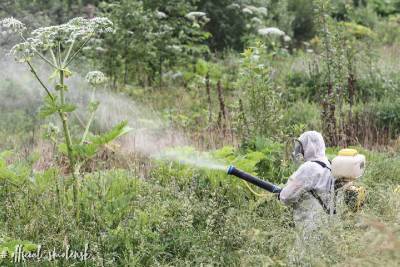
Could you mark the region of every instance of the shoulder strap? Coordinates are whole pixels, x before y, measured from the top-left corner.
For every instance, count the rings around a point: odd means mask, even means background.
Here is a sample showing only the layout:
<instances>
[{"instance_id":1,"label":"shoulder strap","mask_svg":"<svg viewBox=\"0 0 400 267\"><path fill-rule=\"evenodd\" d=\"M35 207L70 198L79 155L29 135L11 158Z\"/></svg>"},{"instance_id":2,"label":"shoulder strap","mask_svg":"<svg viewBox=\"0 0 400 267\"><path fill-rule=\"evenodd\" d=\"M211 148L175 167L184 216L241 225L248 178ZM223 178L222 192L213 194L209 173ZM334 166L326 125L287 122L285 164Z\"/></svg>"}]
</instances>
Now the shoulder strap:
<instances>
[{"instance_id":1,"label":"shoulder strap","mask_svg":"<svg viewBox=\"0 0 400 267\"><path fill-rule=\"evenodd\" d=\"M330 171L331 171L331 167L330 169L324 162L320 161L316 161L318 160L314 161L310 161L318 164L322 167L325 168L326 168Z\"/></svg>"},{"instance_id":2,"label":"shoulder strap","mask_svg":"<svg viewBox=\"0 0 400 267\"><path fill-rule=\"evenodd\" d=\"M314 198L316 199L327 214L331 214L331 210L327 207L321 198L314 189L313 189L309 191ZM315 163L316 163L322 167L328 169L330 171L331 171L331 167L330 169L324 162L320 161L311 161ZM333 214L336 214L336 210L334 207L333 212Z\"/></svg>"},{"instance_id":3,"label":"shoulder strap","mask_svg":"<svg viewBox=\"0 0 400 267\"><path fill-rule=\"evenodd\" d=\"M332 213L331 212L330 208L327 207L321 198L316 192L314 189L313 189L309 191L314 198L318 201L321 206L328 215ZM333 214L336 214L336 209L333 209Z\"/></svg>"}]
</instances>

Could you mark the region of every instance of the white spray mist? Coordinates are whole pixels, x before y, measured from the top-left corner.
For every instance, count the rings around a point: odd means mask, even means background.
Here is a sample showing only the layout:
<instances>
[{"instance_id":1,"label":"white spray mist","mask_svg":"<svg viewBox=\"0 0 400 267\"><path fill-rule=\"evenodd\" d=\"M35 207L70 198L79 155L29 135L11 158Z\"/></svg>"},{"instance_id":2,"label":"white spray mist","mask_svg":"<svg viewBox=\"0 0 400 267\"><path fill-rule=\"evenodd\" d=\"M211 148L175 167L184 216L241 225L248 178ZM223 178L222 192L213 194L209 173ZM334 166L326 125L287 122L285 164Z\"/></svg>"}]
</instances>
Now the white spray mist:
<instances>
[{"instance_id":1,"label":"white spray mist","mask_svg":"<svg viewBox=\"0 0 400 267\"><path fill-rule=\"evenodd\" d=\"M135 130L118 140L121 151L127 153L140 153L153 158L160 160L176 161L182 163L204 168L224 170L225 166L206 155L195 151L191 153L185 152L173 148L190 145L190 141L180 132L172 128L168 122L163 121L156 111L135 102L130 97L103 89L96 91L95 97L101 103L95 115L95 124L102 132L111 128L122 120L128 120L129 126ZM3 84L7 81L13 86L17 87L20 95L15 96L16 100L4 99L0 105L17 110L23 108L30 107L33 113L37 112L42 102L43 92L39 84L33 78L25 65L16 63L12 58L5 56L0 61L0 82L0 94L7 98L7 92L11 90ZM72 77L66 80L69 90L67 94L67 99L78 106L77 112L80 118L84 119L86 114L86 106L89 101L91 94L90 87L82 77L85 73L80 74L75 73ZM47 79L48 72L46 68L42 66L36 66L41 77L45 81L50 85L52 82Z\"/></svg>"}]
</instances>

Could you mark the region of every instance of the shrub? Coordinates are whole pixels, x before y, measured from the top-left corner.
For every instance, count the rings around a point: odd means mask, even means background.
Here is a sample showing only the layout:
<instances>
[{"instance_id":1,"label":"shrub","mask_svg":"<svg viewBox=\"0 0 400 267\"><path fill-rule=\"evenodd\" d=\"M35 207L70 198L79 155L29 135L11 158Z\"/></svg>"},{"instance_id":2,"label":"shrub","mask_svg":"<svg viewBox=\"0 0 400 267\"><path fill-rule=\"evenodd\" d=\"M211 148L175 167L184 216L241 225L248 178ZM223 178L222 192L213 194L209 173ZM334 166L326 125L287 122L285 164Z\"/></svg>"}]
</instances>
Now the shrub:
<instances>
[{"instance_id":1,"label":"shrub","mask_svg":"<svg viewBox=\"0 0 400 267\"><path fill-rule=\"evenodd\" d=\"M369 127L373 127L368 130L379 129L378 135L381 134L383 138L387 133L392 138L396 137L400 132L400 102L396 100L390 99L383 99L383 100L370 103L359 107L354 111L360 123L368 123Z\"/></svg>"},{"instance_id":2,"label":"shrub","mask_svg":"<svg viewBox=\"0 0 400 267\"><path fill-rule=\"evenodd\" d=\"M299 135L299 132L293 132L293 129L297 126L302 125L303 130L314 130L321 131L321 120L320 109L318 105L314 103L310 102L303 101L299 101L288 104L287 110L283 117L282 123L287 126L286 131L288 134Z\"/></svg>"}]
</instances>

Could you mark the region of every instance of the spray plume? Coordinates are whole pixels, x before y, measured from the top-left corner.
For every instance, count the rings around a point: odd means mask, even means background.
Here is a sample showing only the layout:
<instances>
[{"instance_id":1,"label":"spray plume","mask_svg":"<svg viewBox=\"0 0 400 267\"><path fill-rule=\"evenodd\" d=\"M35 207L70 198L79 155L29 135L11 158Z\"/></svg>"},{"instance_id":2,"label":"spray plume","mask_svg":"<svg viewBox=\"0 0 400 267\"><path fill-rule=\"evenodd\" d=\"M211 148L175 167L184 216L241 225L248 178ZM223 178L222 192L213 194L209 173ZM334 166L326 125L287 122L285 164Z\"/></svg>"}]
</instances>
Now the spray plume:
<instances>
[{"instance_id":1,"label":"spray plume","mask_svg":"<svg viewBox=\"0 0 400 267\"><path fill-rule=\"evenodd\" d=\"M183 133L173 129L168 122L162 120L156 111L139 104L122 94L117 94L105 89L96 91L95 98L101 103L96 113L93 127L95 131L102 132L108 130L122 120L127 120L129 125L134 131L118 140L121 153L139 153L158 160L176 161L183 164L187 164L203 168L224 170L225 166L217 162L208 155L193 150L189 151L182 151L181 147L191 145ZM0 61L0 95L5 101L0 102L0 110L5 110L11 111L24 110L34 116L39 110L43 97L43 93L39 85L24 65L14 62L11 57L3 57ZM87 113L86 106L91 96L90 87L80 75L75 74L66 81L69 88L67 99L78 107L76 112L80 118L86 118ZM46 80L49 71L44 67L40 65L37 69L40 76L51 85L52 81Z\"/></svg>"}]
</instances>

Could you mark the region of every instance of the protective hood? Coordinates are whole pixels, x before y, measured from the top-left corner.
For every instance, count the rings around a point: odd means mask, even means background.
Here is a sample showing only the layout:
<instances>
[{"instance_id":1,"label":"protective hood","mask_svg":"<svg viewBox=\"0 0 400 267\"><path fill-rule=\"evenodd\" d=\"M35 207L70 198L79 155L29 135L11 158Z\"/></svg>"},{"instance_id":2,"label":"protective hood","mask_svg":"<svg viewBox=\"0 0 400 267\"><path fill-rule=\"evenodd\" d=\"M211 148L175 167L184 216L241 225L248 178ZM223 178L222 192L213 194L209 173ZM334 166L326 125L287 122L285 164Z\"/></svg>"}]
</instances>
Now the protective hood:
<instances>
[{"instance_id":1,"label":"protective hood","mask_svg":"<svg viewBox=\"0 0 400 267\"><path fill-rule=\"evenodd\" d=\"M313 131L307 131L302 134L298 139L301 143L303 148L304 154L304 160L307 161L315 161L317 160L326 162L327 160L325 153L325 143L322 136L319 132Z\"/></svg>"}]
</instances>

